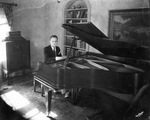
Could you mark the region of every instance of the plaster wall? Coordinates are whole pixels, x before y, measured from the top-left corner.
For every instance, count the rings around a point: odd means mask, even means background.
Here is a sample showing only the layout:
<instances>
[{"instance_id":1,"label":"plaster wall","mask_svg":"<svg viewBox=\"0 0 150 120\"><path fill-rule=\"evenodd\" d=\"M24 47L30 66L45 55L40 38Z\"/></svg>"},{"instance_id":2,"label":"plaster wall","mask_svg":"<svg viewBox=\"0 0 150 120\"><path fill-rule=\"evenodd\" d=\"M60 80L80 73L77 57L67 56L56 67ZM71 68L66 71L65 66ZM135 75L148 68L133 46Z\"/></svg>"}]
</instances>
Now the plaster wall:
<instances>
[{"instance_id":1,"label":"plaster wall","mask_svg":"<svg viewBox=\"0 0 150 120\"><path fill-rule=\"evenodd\" d=\"M57 44L61 47L62 53L63 51L63 38L64 30L61 26L63 22L63 13L65 6L69 0L63 0L59 3L57 3L57 0L10 0L19 5L15 8L14 6L13 19L13 30L20 31L21 31L23 37L30 41L31 55L31 64L33 69L35 69L38 61L42 61L44 60L43 49L45 46L49 44L49 36L53 34L57 35L59 39L59 43ZM91 8L91 12L90 21L94 24L106 35L108 34L108 26L109 10L118 9L125 9L136 8L149 7L149 0L89 0L89 1ZM99 52L90 46L89 50L95 52Z\"/></svg>"}]
</instances>

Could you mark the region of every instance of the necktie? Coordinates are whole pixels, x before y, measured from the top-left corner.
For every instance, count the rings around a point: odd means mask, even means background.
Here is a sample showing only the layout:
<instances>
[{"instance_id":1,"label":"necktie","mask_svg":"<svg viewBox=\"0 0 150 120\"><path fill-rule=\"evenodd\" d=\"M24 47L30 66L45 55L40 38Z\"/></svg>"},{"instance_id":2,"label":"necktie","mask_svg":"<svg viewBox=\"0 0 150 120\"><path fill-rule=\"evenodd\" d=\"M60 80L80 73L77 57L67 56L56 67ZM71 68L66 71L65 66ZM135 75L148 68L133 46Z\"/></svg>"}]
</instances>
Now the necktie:
<instances>
[{"instance_id":1,"label":"necktie","mask_svg":"<svg viewBox=\"0 0 150 120\"><path fill-rule=\"evenodd\" d=\"M54 56L56 56L56 52L55 47L51 47L53 48Z\"/></svg>"}]
</instances>

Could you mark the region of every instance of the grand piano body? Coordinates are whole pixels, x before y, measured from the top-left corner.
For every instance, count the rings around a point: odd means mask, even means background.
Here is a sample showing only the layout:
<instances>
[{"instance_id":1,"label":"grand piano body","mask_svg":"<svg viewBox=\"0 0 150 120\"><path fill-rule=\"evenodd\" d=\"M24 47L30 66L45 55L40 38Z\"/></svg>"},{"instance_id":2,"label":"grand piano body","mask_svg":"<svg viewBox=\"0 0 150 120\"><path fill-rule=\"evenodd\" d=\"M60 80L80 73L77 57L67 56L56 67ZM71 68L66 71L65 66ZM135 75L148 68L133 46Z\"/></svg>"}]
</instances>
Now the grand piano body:
<instances>
[{"instance_id":1,"label":"grand piano body","mask_svg":"<svg viewBox=\"0 0 150 120\"><path fill-rule=\"evenodd\" d=\"M107 101L103 106L105 115L112 115L111 119L124 119L128 115L129 111L132 111L135 105L143 94L145 90L149 89L149 70L150 62L149 64L150 52L150 48L148 47L142 46L135 44L119 41L111 40L106 36L98 29L91 23L87 23L83 24L63 24L63 27L70 32L77 36L82 40L86 42L101 52L102 53L94 53L88 52L79 56L69 57L69 54L66 59L61 60L48 64L41 63L38 71L34 75L34 82L39 81L50 88L54 89L68 89L72 90L72 98L74 99L78 97L82 88L91 89L102 91L101 98L105 95L103 102ZM47 112L49 113L51 109L50 107L51 103L51 97L52 93L51 89L47 90L46 98ZM110 102L108 104L108 101L113 101L113 97L115 101L119 101L118 104L125 103L126 107L118 109L118 106L114 107L108 107L106 105L111 106L116 103ZM136 110L136 112L132 112L132 116L138 114ZM138 112L140 112L141 108Z\"/></svg>"}]
</instances>

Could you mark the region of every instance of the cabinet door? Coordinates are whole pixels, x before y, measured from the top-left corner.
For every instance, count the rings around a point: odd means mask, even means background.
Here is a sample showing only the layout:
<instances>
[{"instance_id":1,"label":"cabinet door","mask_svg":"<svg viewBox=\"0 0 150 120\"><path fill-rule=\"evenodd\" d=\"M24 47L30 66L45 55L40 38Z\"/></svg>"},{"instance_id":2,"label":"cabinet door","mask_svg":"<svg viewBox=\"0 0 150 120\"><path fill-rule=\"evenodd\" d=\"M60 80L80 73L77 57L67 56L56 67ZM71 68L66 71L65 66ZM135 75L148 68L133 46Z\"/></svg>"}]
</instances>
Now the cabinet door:
<instances>
[{"instance_id":1,"label":"cabinet door","mask_svg":"<svg viewBox=\"0 0 150 120\"><path fill-rule=\"evenodd\" d=\"M24 41L16 41L14 42L10 42L6 44L6 48L7 64L7 70L12 71L23 69L23 68L31 66L28 64L30 64L29 59L30 55L29 50L29 46L28 42Z\"/></svg>"},{"instance_id":2,"label":"cabinet door","mask_svg":"<svg viewBox=\"0 0 150 120\"><path fill-rule=\"evenodd\" d=\"M22 58L22 62L21 66L24 68L30 68L30 43L31 42L27 41L25 43L20 45L21 47L22 52L21 50L22 53L21 58Z\"/></svg>"}]
</instances>

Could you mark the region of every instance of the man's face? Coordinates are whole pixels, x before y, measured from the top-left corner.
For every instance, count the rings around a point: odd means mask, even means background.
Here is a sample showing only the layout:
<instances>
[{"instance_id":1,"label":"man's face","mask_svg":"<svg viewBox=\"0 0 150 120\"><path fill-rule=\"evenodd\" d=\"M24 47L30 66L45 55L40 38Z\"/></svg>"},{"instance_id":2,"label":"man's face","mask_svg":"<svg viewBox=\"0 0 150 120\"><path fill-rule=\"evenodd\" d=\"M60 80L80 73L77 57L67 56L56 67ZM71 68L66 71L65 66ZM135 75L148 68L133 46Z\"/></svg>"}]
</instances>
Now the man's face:
<instances>
[{"instance_id":1,"label":"man's face","mask_svg":"<svg viewBox=\"0 0 150 120\"><path fill-rule=\"evenodd\" d=\"M50 44L52 47L56 47L58 41L57 38L53 37L50 39Z\"/></svg>"}]
</instances>

